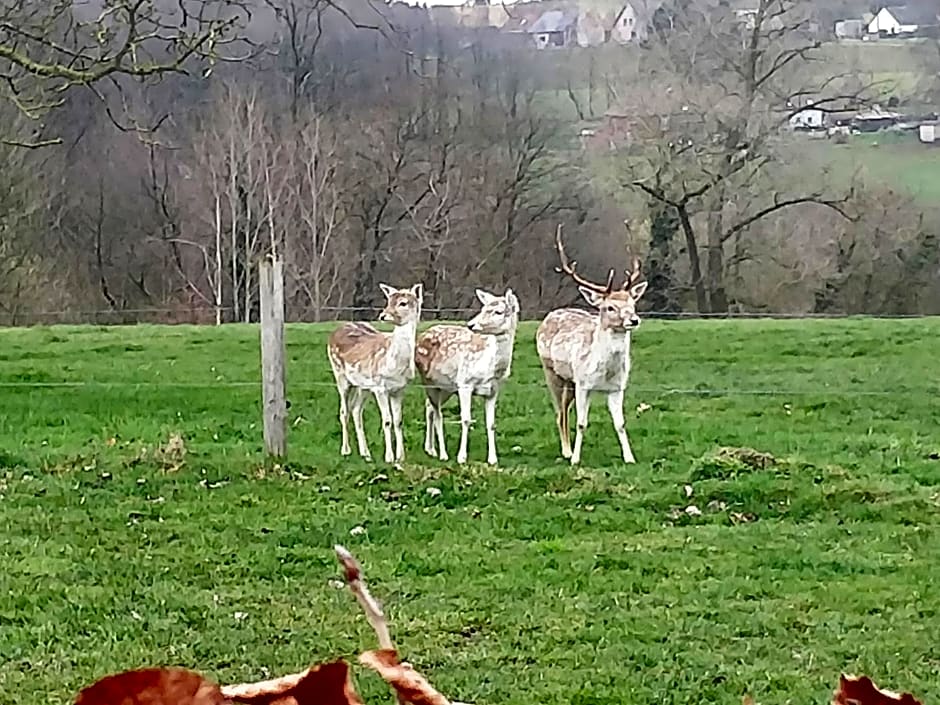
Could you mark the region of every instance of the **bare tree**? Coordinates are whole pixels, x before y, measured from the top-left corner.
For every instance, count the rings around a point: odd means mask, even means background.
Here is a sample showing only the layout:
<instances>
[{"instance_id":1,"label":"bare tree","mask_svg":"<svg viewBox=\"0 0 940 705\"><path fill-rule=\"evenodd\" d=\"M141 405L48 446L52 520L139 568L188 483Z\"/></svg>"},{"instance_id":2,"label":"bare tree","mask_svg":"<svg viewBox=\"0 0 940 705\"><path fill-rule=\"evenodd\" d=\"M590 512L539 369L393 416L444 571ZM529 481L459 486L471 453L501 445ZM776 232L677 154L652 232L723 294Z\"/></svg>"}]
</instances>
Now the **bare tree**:
<instances>
[{"instance_id":1,"label":"bare tree","mask_svg":"<svg viewBox=\"0 0 940 705\"><path fill-rule=\"evenodd\" d=\"M675 212L689 262L690 283L699 312L726 311L730 302L727 290L728 268L749 257L743 237L769 216L784 209L825 207L848 217L849 188L835 191L786 180L780 167L787 144L783 132L791 115L807 107L831 108L860 102L858 93L846 94L835 75L807 75L804 69L820 45L807 31L806 0L758 0L755 12L738 16L724 5L712 6L703 0L673 7L672 30L663 33L648 54L650 79L655 87L638 106L642 119L637 126L640 144L634 148L625 184Z\"/></svg>"},{"instance_id":2,"label":"bare tree","mask_svg":"<svg viewBox=\"0 0 940 705\"><path fill-rule=\"evenodd\" d=\"M45 223L54 218L54 198L51 185L43 178L61 166L57 155L23 150L10 145L0 144L0 217L0 311L4 312L10 322L17 322L18 311L32 302L44 299L43 289L55 264L54 258L49 256L44 236ZM26 121L10 107L0 104L0 124L14 124Z\"/></svg>"},{"instance_id":3,"label":"bare tree","mask_svg":"<svg viewBox=\"0 0 940 705\"><path fill-rule=\"evenodd\" d=\"M58 136L45 134L42 118L49 111L62 106L71 89L81 87L96 91L102 82L128 76L143 80L174 74L185 74L199 67L207 71L217 61L235 58L231 53L249 19L248 3L241 0L192 0L145 2L141 0L105 0L84 4L63 0L38 3L27 0L10 0L0 5L0 71L3 77L0 99L11 103L34 122L32 136L21 133L0 134L0 139L12 144L38 146L58 142Z\"/></svg>"},{"instance_id":4,"label":"bare tree","mask_svg":"<svg viewBox=\"0 0 940 705\"><path fill-rule=\"evenodd\" d=\"M320 116L306 120L308 126L297 135L295 145L290 154L290 184L289 191L291 223L286 241L288 272L287 297L293 307L305 318L308 314L316 321L323 320L325 307L339 301L339 290L344 276L346 220L346 205L341 197L342 181L339 147L335 132Z\"/></svg>"}]
</instances>

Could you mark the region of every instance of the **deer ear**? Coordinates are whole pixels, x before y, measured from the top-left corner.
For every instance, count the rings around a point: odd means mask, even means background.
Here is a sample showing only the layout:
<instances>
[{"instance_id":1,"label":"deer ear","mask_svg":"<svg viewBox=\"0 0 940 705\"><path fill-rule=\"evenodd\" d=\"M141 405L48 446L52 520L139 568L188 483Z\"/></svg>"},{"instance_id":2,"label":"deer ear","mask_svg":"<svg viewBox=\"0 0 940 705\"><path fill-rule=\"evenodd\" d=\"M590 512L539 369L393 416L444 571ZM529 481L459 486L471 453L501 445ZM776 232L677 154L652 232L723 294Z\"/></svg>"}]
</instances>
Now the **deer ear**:
<instances>
[{"instance_id":1,"label":"deer ear","mask_svg":"<svg viewBox=\"0 0 940 705\"><path fill-rule=\"evenodd\" d=\"M415 297L419 303L423 302L423 283L418 283L411 288L411 292Z\"/></svg>"},{"instance_id":2,"label":"deer ear","mask_svg":"<svg viewBox=\"0 0 940 705\"><path fill-rule=\"evenodd\" d=\"M386 298L390 298L396 292L395 288L383 283L380 283L379 286Z\"/></svg>"},{"instance_id":3,"label":"deer ear","mask_svg":"<svg viewBox=\"0 0 940 705\"><path fill-rule=\"evenodd\" d=\"M514 293L511 288L507 288L506 292L504 297L509 304L511 310L515 313L519 313L520 309L520 305L518 299Z\"/></svg>"},{"instance_id":4,"label":"deer ear","mask_svg":"<svg viewBox=\"0 0 940 705\"><path fill-rule=\"evenodd\" d=\"M591 305L597 307L603 298L601 294L583 286L578 286L579 290L587 302Z\"/></svg>"},{"instance_id":5,"label":"deer ear","mask_svg":"<svg viewBox=\"0 0 940 705\"><path fill-rule=\"evenodd\" d=\"M648 285L648 281L642 281L635 284L629 289L629 293L631 297L635 301L640 299L647 289Z\"/></svg>"},{"instance_id":6,"label":"deer ear","mask_svg":"<svg viewBox=\"0 0 940 705\"><path fill-rule=\"evenodd\" d=\"M481 304L485 306L494 301L496 297L488 292L484 290L480 289L476 289L475 292L476 295Z\"/></svg>"}]
</instances>

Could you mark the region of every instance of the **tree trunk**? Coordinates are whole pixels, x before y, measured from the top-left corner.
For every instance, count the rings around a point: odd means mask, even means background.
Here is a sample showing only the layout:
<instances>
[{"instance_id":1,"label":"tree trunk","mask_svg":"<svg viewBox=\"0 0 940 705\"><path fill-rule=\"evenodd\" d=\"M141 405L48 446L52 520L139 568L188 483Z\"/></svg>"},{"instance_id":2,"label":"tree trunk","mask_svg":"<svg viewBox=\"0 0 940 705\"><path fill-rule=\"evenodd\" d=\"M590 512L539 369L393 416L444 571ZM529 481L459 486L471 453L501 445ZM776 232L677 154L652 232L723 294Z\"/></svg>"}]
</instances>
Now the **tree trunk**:
<instances>
[{"instance_id":1,"label":"tree trunk","mask_svg":"<svg viewBox=\"0 0 940 705\"><path fill-rule=\"evenodd\" d=\"M676 209L686 240L686 246L689 258L692 282L695 291L697 308L700 313L708 313L708 300L701 268L696 236L691 221L689 213L684 205L679 205Z\"/></svg>"},{"instance_id":2,"label":"tree trunk","mask_svg":"<svg viewBox=\"0 0 940 705\"><path fill-rule=\"evenodd\" d=\"M725 185L723 181L715 187L711 195L708 223L707 287L710 313L723 313L728 311L728 302L725 285L725 276L724 255L722 239L723 233L723 206L725 198Z\"/></svg>"},{"instance_id":3,"label":"tree trunk","mask_svg":"<svg viewBox=\"0 0 940 705\"><path fill-rule=\"evenodd\" d=\"M382 248L384 237L381 232L381 222L376 220L369 230L369 237L363 239L368 241L368 246L362 254L354 286L352 306L356 309L353 313L353 318L357 320L370 320L372 315L371 308L373 304L374 290L376 283L376 273L379 263L379 254Z\"/></svg>"},{"instance_id":4,"label":"tree trunk","mask_svg":"<svg viewBox=\"0 0 940 705\"><path fill-rule=\"evenodd\" d=\"M653 311L672 312L681 310L675 297L676 285L672 251L672 243L679 230L680 224L674 208L651 199L650 207L651 217L649 258L645 268L647 273L646 277L649 283L649 292L644 299Z\"/></svg>"}]
</instances>

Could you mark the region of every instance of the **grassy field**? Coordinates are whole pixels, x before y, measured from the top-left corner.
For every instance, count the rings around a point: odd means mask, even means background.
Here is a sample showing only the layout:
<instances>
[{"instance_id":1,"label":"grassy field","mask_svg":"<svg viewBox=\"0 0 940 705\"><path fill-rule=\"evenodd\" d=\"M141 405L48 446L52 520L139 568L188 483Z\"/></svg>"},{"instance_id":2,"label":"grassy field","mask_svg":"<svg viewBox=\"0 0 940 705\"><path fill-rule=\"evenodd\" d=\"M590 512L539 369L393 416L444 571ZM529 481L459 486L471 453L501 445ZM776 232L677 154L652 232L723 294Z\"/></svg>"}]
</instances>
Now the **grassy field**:
<instances>
[{"instance_id":1,"label":"grassy field","mask_svg":"<svg viewBox=\"0 0 940 705\"><path fill-rule=\"evenodd\" d=\"M68 703L79 687L108 672L149 664L179 664L229 682L288 672L337 655L352 656L375 642L349 594L329 584L338 574L330 546L342 541L360 557L392 620L392 630L404 654L450 697L478 703L736 703L748 691L761 703L826 703L841 670L868 673L885 686L912 690L924 698L940 689L936 636L940 631L940 584L935 578L940 545L940 381L936 359L940 321L646 322L636 334L628 420L637 466L618 464L615 438L602 402L595 402L581 470L559 460L551 410L533 348L533 325L520 331L513 377L500 405L497 428L502 467L443 465L423 457L421 391L411 390L407 403L408 464L399 469L340 458L336 398L323 352L328 327L289 327L291 458L287 468L266 468L260 453L257 329L249 327L41 328L0 332L0 703ZM366 702L391 702L375 676L356 671ZM380 452L377 415L370 404L367 428L374 455ZM771 456L717 456L721 446L754 448ZM472 432L471 459L485 457L481 423ZM167 445L174 433L183 437L185 452ZM448 423L449 445L456 450L457 426Z\"/></svg>"},{"instance_id":2,"label":"grassy field","mask_svg":"<svg viewBox=\"0 0 940 705\"><path fill-rule=\"evenodd\" d=\"M848 180L857 174L864 182L879 184L898 191L916 200L919 205L934 207L940 202L940 150L920 144L916 133L901 134L884 132L871 135L856 135L845 145L827 144L817 149L806 147L809 159L824 167L830 167L837 178Z\"/></svg>"},{"instance_id":3,"label":"grassy field","mask_svg":"<svg viewBox=\"0 0 940 705\"><path fill-rule=\"evenodd\" d=\"M933 149L919 143L915 130L904 134L886 132L852 137L848 144L840 145L824 140L813 140L799 134L779 150L784 160L792 164L797 178L802 180L824 169L832 174L830 187L841 188L857 176L866 184L886 186L914 199L919 207L935 207L940 201L940 149ZM534 105L540 113L569 126L563 134L568 148L581 150L577 135L581 125L597 126L609 108L624 108L615 101L611 104L602 79L596 78L593 96L586 85L591 64L596 76L610 75L627 86L645 81L634 47L605 46L600 48L538 53L544 72L534 96ZM820 48L818 57L805 67L810 86L820 82L819 70L830 76L854 75L863 84L877 84L884 97L895 96L902 100L901 110L920 113L937 107L923 104L928 98L929 77L936 54L935 44L928 40L831 41ZM603 193L622 191L623 160L615 156L608 164L603 157L593 160L594 177ZM580 120L575 100L584 114L585 121Z\"/></svg>"}]
</instances>

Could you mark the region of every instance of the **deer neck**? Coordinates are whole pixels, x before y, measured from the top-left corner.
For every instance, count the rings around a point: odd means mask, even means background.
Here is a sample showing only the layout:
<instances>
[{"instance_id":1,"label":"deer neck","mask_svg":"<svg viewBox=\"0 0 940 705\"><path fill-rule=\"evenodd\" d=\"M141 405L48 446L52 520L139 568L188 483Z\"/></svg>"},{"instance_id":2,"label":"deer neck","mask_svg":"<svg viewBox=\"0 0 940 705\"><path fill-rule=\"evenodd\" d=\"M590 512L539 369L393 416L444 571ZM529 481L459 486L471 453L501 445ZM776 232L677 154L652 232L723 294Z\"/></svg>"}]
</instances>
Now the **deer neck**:
<instances>
[{"instance_id":1,"label":"deer neck","mask_svg":"<svg viewBox=\"0 0 940 705\"><path fill-rule=\"evenodd\" d=\"M492 336L495 343L495 348L496 372L497 376L508 375L510 371L516 330L514 328L507 332Z\"/></svg>"},{"instance_id":2,"label":"deer neck","mask_svg":"<svg viewBox=\"0 0 940 705\"><path fill-rule=\"evenodd\" d=\"M414 355L417 326L417 321L404 324L395 327L390 335L390 341L388 349L388 355L391 359L396 367L407 363L412 370L414 365Z\"/></svg>"},{"instance_id":3,"label":"deer neck","mask_svg":"<svg viewBox=\"0 0 940 705\"><path fill-rule=\"evenodd\" d=\"M496 353L499 358L511 357L514 344L514 340L516 333L515 329L507 332L498 334L493 336L496 346Z\"/></svg>"},{"instance_id":4,"label":"deer neck","mask_svg":"<svg viewBox=\"0 0 940 705\"><path fill-rule=\"evenodd\" d=\"M615 354L621 354L629 361L631 338L631 331L615 331L602 327L598 318L596 323L594 337L594 347L602 355L606 357Z\"/></svg>"}]
</instances>

